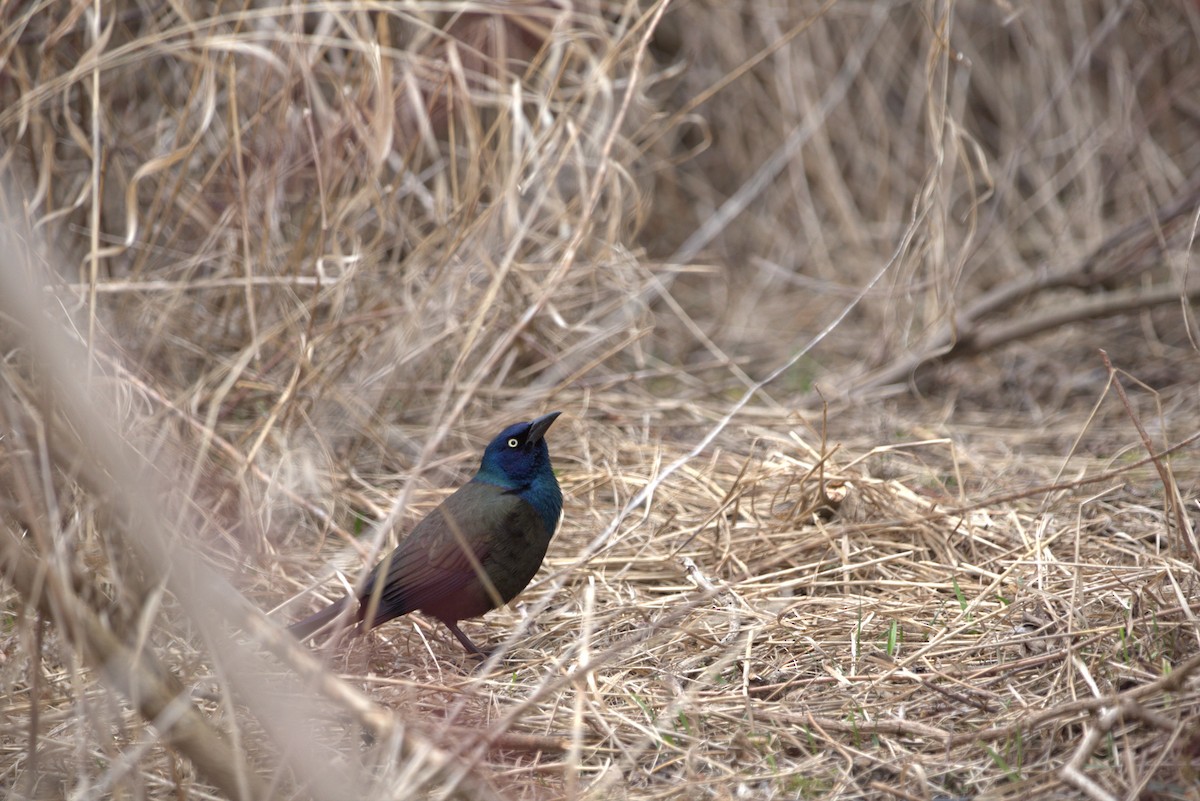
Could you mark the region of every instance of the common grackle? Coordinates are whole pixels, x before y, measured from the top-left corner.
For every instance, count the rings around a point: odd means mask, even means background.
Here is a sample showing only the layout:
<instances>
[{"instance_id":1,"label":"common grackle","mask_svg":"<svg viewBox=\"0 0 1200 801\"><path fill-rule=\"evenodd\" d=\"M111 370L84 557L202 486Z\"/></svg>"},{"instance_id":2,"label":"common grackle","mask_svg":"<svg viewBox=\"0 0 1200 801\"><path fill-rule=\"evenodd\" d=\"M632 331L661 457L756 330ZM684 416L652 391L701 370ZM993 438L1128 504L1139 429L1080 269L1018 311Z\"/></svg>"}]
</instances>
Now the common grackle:
<instances>
[{"instance_id":1,"label":"common grackle","mask_svg":"<svg viewBox=\"0 0 1200 801\"><path fill-rule=\"evenodd\" d=\"M485 655L459 628L456 622L481 615L513 599L528 585L540 567L562 512L562 494L552 469L545 433L561 412L553 412L534 420L507 426L485 449L480 469L474 477L420 521L398 547L373 568L352 606L359 633L417 609L443 622L470 654ZM334 621L353 601L349 595L288 628L291 633L302 640ZM371 608L375 609L369 624L364 621Z\"/></svg>"}]
</instances>

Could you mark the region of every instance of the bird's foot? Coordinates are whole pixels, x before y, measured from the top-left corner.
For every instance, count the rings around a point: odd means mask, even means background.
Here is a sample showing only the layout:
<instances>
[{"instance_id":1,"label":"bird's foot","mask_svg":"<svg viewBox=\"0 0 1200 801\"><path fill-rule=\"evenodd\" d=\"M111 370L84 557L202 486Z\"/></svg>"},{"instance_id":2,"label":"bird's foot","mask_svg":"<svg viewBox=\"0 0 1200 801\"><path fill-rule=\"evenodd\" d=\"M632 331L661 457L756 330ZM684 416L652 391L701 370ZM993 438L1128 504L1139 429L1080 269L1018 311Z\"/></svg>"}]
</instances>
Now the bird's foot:
<instances>
[{"instance_id":1,"label":"bird's foot","mask_svg":"<svg viewBox=\"0 0 1200 801\"><path fill-rule=\"evenodd\" d=\"M462 645L469 655L485 660L491 655L491 651L487 651L475 645L457 625L456 621L442 621L446 626Z\"/></svg>"}]
</instances>

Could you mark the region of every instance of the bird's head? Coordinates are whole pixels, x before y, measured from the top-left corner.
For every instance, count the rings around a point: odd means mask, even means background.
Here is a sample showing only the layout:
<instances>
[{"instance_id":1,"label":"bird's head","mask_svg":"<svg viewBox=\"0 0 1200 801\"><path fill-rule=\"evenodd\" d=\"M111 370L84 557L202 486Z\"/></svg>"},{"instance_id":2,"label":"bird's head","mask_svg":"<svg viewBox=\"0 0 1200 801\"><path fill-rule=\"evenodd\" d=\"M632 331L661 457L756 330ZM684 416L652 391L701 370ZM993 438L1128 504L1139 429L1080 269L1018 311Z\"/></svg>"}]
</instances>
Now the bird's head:
<instances>
[{"instance_id":1,"label":"bird's head","mask_svg":"<svg viewBox=\"0 0 1200 801\"><path fill-rule=\"evenodd\" d=\"M544 438L546 432L561 412L553 412L531 421L513 424L504 429L485 449L478 479L502 486L515 488L529 485L536 479L543 476L553 477L547 443Z\"/></svg>"}]
</instances>

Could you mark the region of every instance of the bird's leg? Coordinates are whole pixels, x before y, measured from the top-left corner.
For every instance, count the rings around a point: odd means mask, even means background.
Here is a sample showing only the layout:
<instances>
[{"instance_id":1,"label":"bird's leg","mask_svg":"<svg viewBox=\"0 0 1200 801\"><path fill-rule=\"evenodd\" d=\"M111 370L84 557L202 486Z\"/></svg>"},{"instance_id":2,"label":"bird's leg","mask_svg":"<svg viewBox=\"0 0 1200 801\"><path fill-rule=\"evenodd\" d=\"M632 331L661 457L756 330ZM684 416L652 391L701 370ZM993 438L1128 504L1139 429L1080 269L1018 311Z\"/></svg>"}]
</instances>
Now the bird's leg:
<instances>
[{"instance_id":1,"label":"bird's leg","mask_svg":"<svg viewBox=\"0 0 1200 801\"><path fill-rule=\"evenodd\" d=\"M487 657L488 653L477 646L469 639L465 633L460 630L455 621L443 620L444 624L459 641L470 654L483 658Z\"/></svg>"}]
</instances>

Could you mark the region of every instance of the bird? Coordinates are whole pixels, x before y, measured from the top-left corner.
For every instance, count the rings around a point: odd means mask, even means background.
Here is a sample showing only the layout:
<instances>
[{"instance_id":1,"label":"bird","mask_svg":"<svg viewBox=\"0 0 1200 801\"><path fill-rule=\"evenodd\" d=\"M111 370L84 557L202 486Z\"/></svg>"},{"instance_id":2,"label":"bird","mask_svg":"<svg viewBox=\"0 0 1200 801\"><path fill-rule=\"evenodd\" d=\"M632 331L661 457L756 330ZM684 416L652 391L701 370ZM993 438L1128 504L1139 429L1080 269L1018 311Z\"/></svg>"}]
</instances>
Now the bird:
<instances>
[{"instance_id":1,"label":"bird","mask_svg":"<svg viewBox=\"0 0 1200 801\"><path fill-rule=\"evenodd\" d=\"M540 567L562 515L562 493L551 464L545 433L562 412L555 411L527 422L516 423L505 428L486 446L478 472L420 521L389 555L375 566L355 596L348 595L288 628L301 641L322 630L352 607L358 634L413 611L420 611L442 622L470 654L486 658L487 652L475 645L457 625L460 620L478 617L512 600L528 585Z\"/></svg>"}]
</instances>

